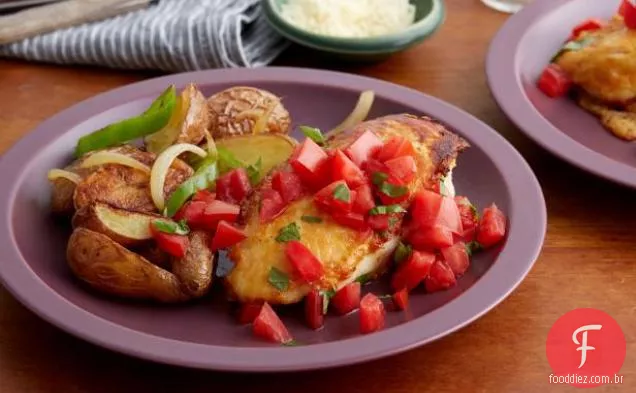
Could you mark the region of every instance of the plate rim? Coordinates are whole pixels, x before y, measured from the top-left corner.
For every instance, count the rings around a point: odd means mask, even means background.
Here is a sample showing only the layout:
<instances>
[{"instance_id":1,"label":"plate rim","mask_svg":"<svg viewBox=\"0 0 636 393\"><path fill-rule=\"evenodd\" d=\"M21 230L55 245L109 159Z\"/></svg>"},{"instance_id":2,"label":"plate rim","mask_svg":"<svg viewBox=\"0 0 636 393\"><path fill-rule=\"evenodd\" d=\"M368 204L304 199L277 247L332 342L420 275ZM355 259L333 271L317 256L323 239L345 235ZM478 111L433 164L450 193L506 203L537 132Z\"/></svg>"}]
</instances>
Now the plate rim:
<instances>
[{"instance_id":1,"label":"plate rim","mask_svg":"<svg viewBox=\"0 0 636 393\"><path fill-rule=\"evenodd\" d=\"M123 86L82 101L46 120L18 141L0 160L0 173L7 173L6 186L0 189L0 224L6 236L0 237L0 257L5 262L0 274L0 281L17 300L45 320L63 330L84 340L118 352L156 362L192 368L249 372L274 372L312 370L360 363L400 353L436 340L465 326L485 314L510 295L527 275L539 256L545 237L547 225L546 205L538 180L525 160L509 142L482 121L457 107L415 90L372 78L331 71L285 67L270 67L258 69L229 69L200 71L162 76ZM160 93L169 82L181 87L190 82L208 84L230 81L237 84L271 82L311 84L357 91L371 89L383 98L407 104L438 119L464 136L488 155L505 180L510 197L509 236L496 261L480 279L461 295L433 311L409 322L373 334L325 343L294 347L262 347L254 348L218 346L180 341L152 335L113 323L73 304L47 286L28 266L17 249L11 226L10 208L17 192L17 187L32 163L28 158L62 135L58 129L67 129L96 114L117 105L117 96L126 95L126 102Z\"/></svg>"},{"instance_id":2,"label":"plate rim","mask_svg":"<svg viewBox=\"0 0 636 393\"><path fill-rule=\"evenodd\" d=\"M541 115L523 91L521 78L517 73L517 60L518 45L525 35L529 27L545 14L565 5L578 0L537 0L510 17L499 30L491 42L486 59L486 70L488 86L497 104L510 120L527 136L544 149L568 163L596 176L632 188L636 188L636 168L615 160L578 142L566 134Z\"/></svg>"}]
</instances>

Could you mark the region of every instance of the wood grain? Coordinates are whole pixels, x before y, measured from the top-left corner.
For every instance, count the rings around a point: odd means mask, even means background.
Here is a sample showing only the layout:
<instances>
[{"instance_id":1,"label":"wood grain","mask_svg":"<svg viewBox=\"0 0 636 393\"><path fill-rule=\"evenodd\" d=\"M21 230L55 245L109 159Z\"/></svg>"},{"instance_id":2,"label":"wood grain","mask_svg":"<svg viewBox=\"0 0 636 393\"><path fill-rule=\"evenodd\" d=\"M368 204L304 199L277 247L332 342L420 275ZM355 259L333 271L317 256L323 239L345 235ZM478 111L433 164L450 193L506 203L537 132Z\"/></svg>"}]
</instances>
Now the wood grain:
<instances>
[{"instance_id":1,"label":"wood grain","mask_svg":"<svg viewBox=\"0 0 636 393\"><path fill-rule=\"evenodd\" d=\"M463 108L492 126L514 144L530 163L540 180L548 203L549 225L545 246L537 263L527 278L509 298L485 316L458 332L427 346L399 355L361 365L315 372L278 375L245 375L197 371L158 365L116 354L80 341L43 322L23 307L4 290L0 289L0 392L40 393L47 392L233 392L256 391L260 393L315 392L379 393L444 392L508 392L512 393L573 392L575 388L549 384L550 369L545 356L546 333L559 316L574 308L593 307L606 311L622 325L628 343L627 356L622 371L624 384L594 388L594 392L632 392L636 391L636 220L636 192L609 183L582 172L546 153L525 137L509 122L490 96L484 73L484 58L490 40L507 16L487 9L477 0L449 0L447 22L436 36L417 47L395 56L382 64L360 65L333 63L303 49L291 48L277 63L283 65L335 69L392 81L438 97ZM0 149L4 151L41 121L76 102L112 88L153 75L84 68L64 68L0 60L0 124Z\"/></svg>"}]
</instances>

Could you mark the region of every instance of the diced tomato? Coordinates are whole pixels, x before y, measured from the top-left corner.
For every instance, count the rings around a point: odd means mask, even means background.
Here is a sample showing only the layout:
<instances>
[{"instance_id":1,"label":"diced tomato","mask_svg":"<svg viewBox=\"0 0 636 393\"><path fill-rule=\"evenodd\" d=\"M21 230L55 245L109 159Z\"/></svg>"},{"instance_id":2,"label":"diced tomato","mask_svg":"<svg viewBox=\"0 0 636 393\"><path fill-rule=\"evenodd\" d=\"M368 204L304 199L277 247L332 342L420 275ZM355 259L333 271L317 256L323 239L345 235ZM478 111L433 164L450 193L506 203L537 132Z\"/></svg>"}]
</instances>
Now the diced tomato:
<instances>
[{"instance_id":1,"label":"diced tomato","mask_svg":"<svg viewBox=\"0 0 636 393\"><path fill-rule=\"evenodd\" d=\"M318 145L310 139L308 137L295 151L290 160L290 164L296 173L306 185L312 188L316 181L321 181L321 170L324 166L324 162L328 159L327 153Z\"/></svg>"},{"instance_id":2,"label":"diced tomato","mask_svg":"<svg viewBox=\"0 0 636 393\"><path fill-rule=\"evenodd\" d=\"M367 184L365 184L355 189L355 198L353 202L352 208L352 212L364 215L368 214L369 210L373 209L376 205L373 196L371 187Z\"/></svg>"},{"instance_id":3,"label":"diced tomato","mask_svg":"<svg viewBox=\"0 0 636 393\"><path fill-rule=\"evenodd\" d=\"M345 213L351 211L354 197L353 192L350 190L345 181L341 180L332 183L325 187L314 195L314 200L317 205L328 212L338 212ZM348 198L335 197L334 193L338 190L343 190L344 194L348 194Z\"/></svg>"},{"instance_id":4,"label":"diced tomato","mask_svg":"<svg viewBox=\"0 0 636 393\"><path fill-rule=\"evenodd\" d=\"M594 31L599 29L604 26L604 22L598 19L592 18L586 20L573 28L571 36L575 39L583 32L588 31Z\"/></svg>"},{"instance_id":5,"label":"diced tomato","mask_svg":"<svg viewBox=\"0 0 636 393\"><path fill-rule=\"evenodd\" d=\"M332 298L330 302L337 314L342 315L348 314L358 308L360 304L361 290L361 284L358 282L353 282L338 290Z\"/></svg>"},{"instance_id":6,"label":"diced tomato","mask_svg":"<svg viewBox=\"0 0 636 393\"><path fill-rule=\"evenodd\" d=\"M461 238L466 242L474 241L475 231L478 221L478 217L475 209L471 202L466 197L462 196L456 196L455 199L460 216L463 232Z\"/></svg>"},{"instance_id":7,"label":"diced tomato","mask_svg":"<svg viewBox=\"0 0 636 393\"><path fill-rule=\"evenodd\" d=\"M454 244L454 240L453 233L447 228L439 226L434 226L430 227L411 227L407 232L407 241L412 244L415 249L422 250L434 250L449 247Z\"/></svg>"},{"instance_id":8,"label":"diced tomato","mask_svg":"<svg viewBox=\"0 0 636 393\"><path fill-rule=\"evenodd\" d=\"M216 179L216 195L217 199L225 202L233 204L237 202L232 196L231 187L231 171L221 176Z\"/></svg>"},{"instance_id":9,"label":"diced tomato","mask_svg":"<svg viewBox=\"0 0 636 393\"><path fill-rule=\"evenodd\" d=\"M444 290L450 288L456 284L456 279L454 274L450 267L443 261L437 259L431 268L429 276L424 281L427 292L434 292Z\"/></svg>"},{"instance_id":10,"label":"diced tomato","mask_svg":"<svg viewBox=\"0 0 636 393\"><path fill-rule=\"evenodd\" d=\"M377 231L381 231L388 230L390 225L390 216L387 214L383 214L379 215L373 215L369 216L367 220L369 225L373 230Z\"/></svg>"},{"instance_id":11,"label":"diced tomato","mask_svg":"<svg viewBox=\"0 0 636 393\"><path fill-rule=\"evenodd\" d=\"M251 185L246 170L243 168L238 168L230 171L217 179L216 184L216 191L219 200L233 204L239 204L247 195L251 189Z\"/></svg>"},{"instance_id":12,"label":"diced tomato","mask_svg":"<svg viewBox=\"0 0 636 393\"><path fill-rule=\"evenodd\" d=\"M281 196L283 201L287 204L298 199L303 194L301 179L294 172L279 171L273 175L272 182L272 186Z\"/></svg>"},{"instance_id":13,"label":"diced tomato","mask_svg":"<svg viewBox=\"0 0 636 393\"><path fill-rule=\"evenodd\" d=\"M389 172L389 174L398 179L403 183L407 183L414 179L417 172L417 167L415 159L411 156L402 156L395 158L391 159L384 162Z\"/></svg>"},{"instance_id":14,"label":"diced tomato","mask_svg":"<svg viewBox=\"0 0 636 393\"><path fill-rule=\"evenodd\" d=\"M273 219L283 212L286 206L279 192L269 188L262 191L261 196L261 203L259 215L261 223L267 222Z\"/></svg>"},{"instance_id":15,"label":"diced tomato","mask_svg":"<svg viewBox=\"0 0 636 393\"><path fill-rule=\"evenodd\" d=\"M636 29L636 5L632 1L624 0L623 4L621 5L623 18L624 18L624 22L627 28L632 29Z\"/></svg>"},{"instance_id":16,"label":"diced tomato","mask_svg":"<svg viewBox=\"0 0 636 393\"><path fill-rule=\"evenodd\" d=\"M385 311L383 303L378 297L371 293L369 293L364 296L360 302L360 333L367 334L383 329L385 321Z\"/></svg>"},{"instance_id":17,"label":"diced tomato","mask_svg":"<svg viewBox=\"0 0 636 393\"><path fill-rule=\"evenodd\" d=\"M412 144L408 139L398 136L394 136L386 142L374 157L377 161L384 162L391 159L404 156L415 156L416 154Z\"/></svg>"},{"instance_id":18,"label":"diced tomato","mask_svg":"<svg viewBox=\"0 0 636 393\"><path fill-rule=\"evenodd\" d=\"M630 0L622 0L621 4L618 11L618 15L624 16L625 14L626 9L630 4Z\"/></svg>"},{"instance_id":19,"label":"diced tomato","mask_svg":"<svg viewBox=\"0 0 636 393\"><path fill-rule=\"evenodd\" d=\"M414 226L420 228L438 227L445 228L456 234L462 234L463 232L461 217L456 203L452 198L443 196L432 191L422 190L415 195L412 205L412 217Z\"/></svg>"},{"instance_id":20,"label":"diced tomato","mask_svg":"<svg viewBox=\"0 0 636 393\"><path fill-rule=\"evenodd\" d=\"M366 174L371 182L375 173L383 173L388 175L388 168L381 162L374 159L370 159L364 163L362 167L363 170Z\"/></svg>"},{"instance_id":21,"label":"diced tomato","mask_svg":"<svg viewBox=\"0 0 636 393\"><path fill-rule=\"evenodd\" d=\"M201 222L204 227L209 230L216 230L218 223L223 220L232 223L236 221L240 212L240 207L237 205L227 203L219 200L215 200L207 204L204 210L201 218Z\"/></svg>"},{"instance_id":22,"label":"diced tomato","mask_svg":"<svg viewBox=\"0 0 636 393\"><path fill-rule=\"evenodd\" d=\"M263 304L262 302L249 302L241 304L240 308L237 315L237 320L239 324L246 324L253 323L254 321L261 311Z\"/></svg>"},{"instance_id":23,"label":"diced tomato","mask_svg":"<svg viewBox=\"0 0 636 393\"><path fill-rule=\"evenodd\" d=\"M456 277L463 275L468 268L470 262L468 254L466 248L466 244L463 242L457 242L452 246L441 250L441 253L445 262L451 269Z\"/></svg>"},{"instance_id":24,"label":"diced tomato","mask_svg":"<svg viewBox=\"0 0 636 393\"><path fill-rule=\"evenodd\" d=\"M199 201L191 201L184 204L174 216L174 220L177 221L185 220L189 226L194 228L203 226L203 214L208 203L203 201L197 200Z\"/></svg>"},{"instance_id":25,"label":"diced tomato","mask_svg":"<svg viewBox=\"0 0 636 393\"><path fill-rule=\"evenodd\" d=\"M399 290L392 295L392 301L396 309L401 310L405 310L408 306L408 291L406 288L402 288L404 289Z\"/></svg>"},{"instance_id":26,"label":"diced tomato","mask_svg":"<svg viewBox=\"0 0 636 393\"><path fill-rule=\"evenodd\" d=\"M318 258L304 245L301 242L293 240L286 243L285 252L287 257L300 279L306 282L311 283L317 281L323 276L324 272L322 264Z\"/></svg>"},{"instance_id":27,"label":"diced tomato","mask_svg":"<svg viewBox=\"0 0 636 393\"><path fill-rule=\"evenodd\" d=\"M340 150L336 150L331 162L331 172L333 181L344 180L351 189L353 189L366 183L366 179L362 170L355 164Z\"/></svg>"},{"instance_id":28,"label":"diced tomato","mask_svg":"<svg viewBox=\"0 0 636 393\"><path fill-rule=\"evenodd\" d=\"M495 204L493 204L485 209L480 220L477 232L477 240L483 247L488 248L502 241L505 236L506 230L506 216L498 208Z\"/></svg>"},{"instance_id":29,"label":"diced tomato","mask_svg":"<svg viewBox=\"0 0 636 393\"><path fill-rule=\"evenodd\" d=\"M150 230L153 237L157 244L158 248L172 256L178 258L183 258L186 254L189 244L189 240L187 236L183 235L171 234L159 231L152 222L150 225Z\"/></svg>"},{"instance_id":30,"label":"diced tomato","mask_svg":"<svg viewBox=\"0 0 636 393\"><path fill-rule=\"evenodd\" d=\"M563 96L568 93L572 84L570 77L564 72L560 66L554 63L547 66L541 75L537 83L538 88L546 95L549 97L554 98Z\"/></svg>"},{"instance_id":31,"label":"diced tomato","mask_svg":"<svg viewBox=\"0 0 636 393\"><path fill-rule=\"evenodd\" d=\"M391 285L394 290L398 291L405 288L409 291L418 286L429 274L432 266L436 259L435 254L429 252L413 251L409 259L401 264L393 275L391 282Z\"/></svg>"},{"instance_id":32,"label":"diced tomato","mask_svg":"<svg viewBox=\"0 0 636 393\"><path fill-rule=\"evenodd\" d=\"M317 289L313 289L305 298L305 316L307 324L310 328L316 330L320 328L324 325L323 302L323 296Z\"/></svg>"},{"instance_id":33,"label":"diced tomato","mask_svg":"<svg viewBox=\"0 0 636 393\"><path fill-rule=\"evenodd\" d=\"M363 231L369 228L369 224L365 221L365 217L361 214L352 212L345 213L341 213L337 212L332 214L332 218L341 225L351 228L356 230Z\"/></svg>"},{"instance_id":34,"label":"diced tomato","mask_svg":"<svg viewBox=\"0 0 636 393\"><path fill-rule=\"evenodd\" d=\"M222 220L218 223L217 229L211 242L211 251L216 251L220 249L226 248L234 245L245 239L247 236L245 232Z\"/></svg>"},{"instance_id":35,"label":"diced tomato","mask_svg":"<svg viewBox=\"0 0 636 393\"><path fill-rule=\"evenodd\" d=\"M372 155L376 151L381 148L383 144L381 139L375 135L372 131L365 131L352 143L347 148L345 152L350 159L360 168Z\"/></svg>"},{"instance_id":36,"label":"diced tomato","mask_svg":"<svg viewBox=\"0 0 636 393\"><path fill-rule=\"evenodd\" d=\"M260 310L260 312L254 320L252 327L254 335L272 342L284 344L293 340L291 335L281 320L268 303L264 303Z\"/></svg>"},{"instance_id":37,"label":"diced tomato","mask_svg":"<svg viewBox=\"0 0 636 393\"><path fill-rule=\"evenodd\" d=\"M216 195L215 193L208 190L201 190L196 193L195 194L192 198L193 201L200 201L204 202L209 203L215 200L216 199Z\"/></svg>"}]
</instances>

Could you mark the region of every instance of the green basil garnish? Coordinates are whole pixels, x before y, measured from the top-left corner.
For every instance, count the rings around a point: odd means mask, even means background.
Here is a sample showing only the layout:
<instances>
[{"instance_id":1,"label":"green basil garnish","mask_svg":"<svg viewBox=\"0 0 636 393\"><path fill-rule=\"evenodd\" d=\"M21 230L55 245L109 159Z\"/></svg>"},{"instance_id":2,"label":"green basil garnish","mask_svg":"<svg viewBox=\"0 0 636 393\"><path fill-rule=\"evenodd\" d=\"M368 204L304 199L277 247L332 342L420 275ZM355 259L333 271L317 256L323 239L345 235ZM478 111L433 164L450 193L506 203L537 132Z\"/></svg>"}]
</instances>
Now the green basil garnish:
<instances>
[{"instance_id":1,"label":"green basil garnish","mask_svg":"<svg viewBox=\"0 0 636 393\"><path fill-rule=\"evenodd\" d=\"M347 186L343 184L339 184L334 190L333 193L334 200L335 199L345 202L349 202L350 200L350 192Z\"/></svg>"},{"instance_id":2,"label":"green basil garnish","mask_svg":"<svg viewBox=\"0 0 636 393\"><path fill-rule=\"evenodd\" d=\"M268 278L268 282L279 291L284 291L288 289L289 285L289 279L287 275L283 272L275 267L271 267Z\"/></svg>"},{"instance_id":3,"label":"green basil garnish","mask_svg":"<svg viewBox=\"0 0 636 393\"><path fill-rule=\"evenodd\" d=\"M180 235L187 235L190 231L188 226L184 219L178 222L165 221L157 220L152 223L158 231L166 233Z\"/></svg>"},{"instance_id":4,"label":"green basil garnish","mask_svg":"<svg viewBox=\"0 0 636 393\"><path fill-rule=\"evenodd\" d=\"M313 216L303 215L305 216L301 216L301 220L305 222L312 223L319 223L323 221L322 218L314 216Z\"/></svg>"},{"instance_id":5,"label":"green basil garnish","mask_svg":"<svg viewBox=\"0 0 636 393\"><path fill-rule=\"evenodd\" d=\"M300 126L299 128L302 133L317 144L321 146L325 144L325 139L320 129L312 127L306 126Z\"/></svg>"},{"instance_id":6,"label":"green basil garnish","mask_svg":"<svg viewBox=\"0 0 636 393\"><path fill-rule=\"evenodd\" d=\"M375 207L370 210L369 211L369 215L380 215L385 214L400 213L404 213L407 211L399 205L381 205Z\"/></svg>"},{"instance_id":7,"label":"green basil garnish","mask_svg":"<svg viewBox=\"0 0 636 393\"><path fill-rule=\"evenodd\" d=\"M279 242L283 243L294 240L300 240L300 231L298 226L294 221L286 226L280 229L279 234L275 240Z\"/></svg>"},{"instance_id":8,"label":"green basil garnish","mask_svg":"<svg viewBox=\"0 0 636 393\"><path fill-rule=\"evenodd\" d=\"M412 247L409 245L404 244L403 242L399 242L394 254L394 260L397 264L401 263L405 261L411 256L412 252Z\"/></svg>"}]
</instances>

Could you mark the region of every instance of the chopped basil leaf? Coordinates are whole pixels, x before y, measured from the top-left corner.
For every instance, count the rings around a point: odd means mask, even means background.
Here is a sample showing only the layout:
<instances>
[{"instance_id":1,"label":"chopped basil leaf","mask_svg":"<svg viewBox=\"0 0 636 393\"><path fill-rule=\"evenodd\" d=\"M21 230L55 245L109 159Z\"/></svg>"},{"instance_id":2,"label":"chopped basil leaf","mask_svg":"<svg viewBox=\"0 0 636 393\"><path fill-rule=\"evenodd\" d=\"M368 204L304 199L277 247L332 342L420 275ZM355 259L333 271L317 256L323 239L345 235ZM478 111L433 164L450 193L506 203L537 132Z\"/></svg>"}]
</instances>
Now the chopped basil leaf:
<instances>
[{"instance_id":1,"label":"chopped basil leaf","mask_svg":"<svg viewBox=\"0 0 636 393\"><path fill-rule=\"evenodd\" d=\"M301 344L297 341L293 339L291 340L281 344L283 346L291 347L296 346L300 346Z\"/></svg>"},{"instance_id":2,"label":"chopped basil leaf","mask_svg":"<svg viewBox=\"0 0 636 393\"><path fill-rule=\"evenodd\" d=\"M381 192L386 195L392 198L396 198L404 196L408 192L408 188L404 186L398 186L390 184L391 183L384 182L379 187Z\"/></svg>"},{"instance_id":3,"label":"chopped basil leaf","mask_svg":"<svg viewBox=\"0 0 636 393\"><path fill-rule=\"evenodd\" d=\"M394 262L398 264L403 262L407 260L410 256L412 252L412 247L409 245L404 244L403 242L399 242L394 254Z\"/></svg>"},{"instance_id":4,"label":"chopped basil leaf","mask_svg":"<svg viewBox=\"0 0 636 393\"><path fill-rule=\"evenodd\" d=\"M330 301L330 300L333 295L329 295L331 294L328 292L324 292L324 290L321 294L323 303L322 306L323 309L322 310L323 315L326 314L327 314ZM334 295L336 293L332 291Z\"/></svg>"},{"instance_id":5,"label":"chopped basil leaf","mask_svg":"<svg viewBox=\"0 0 636 393\"><path fill-rule=\"evenodd\" d=\"M337 186L333 192L333 198L345 202L349 202L350 200L350 192L347 186L343 184L341 184Z\"/></svg>"},{"instance_id":6,"label":"chopped basil leaf","mask_svg":"<svg viewBox=\"0 0 636 393\"><path fill-rule=\"evenodd\" d=\"M220 146L217 147L218 155L218 160L220 172L224 174L225 173L230 171L234 169L240 168L245 166L244 163L237 159L232 152L225 148Z\"/></svg>"},{"instance_id":7,"label":"chopped basil leaf","mask_svg":"<svg viewBox=\"0 0 636 393\"><path fill-rule=\"evenodd\" d=\"M374 185L379 186L383 184L388 178L388 176L386 173L380 172L374 172L372 175L372 181Z\"/></svg>"},{"instance_id":8,"label":"chopped basil leaf","mask_svg":"<svg viewBox=\"0 0 636 393\"><path fill-rule=\"evenodd\" d=\"M162 232L170 234L183 235L187 235L189 232L189 228L184 220L177 222L164 221L160 220L155 220L157 221L152 222L156 229Z\"/></svg>"},{"instance_id":9,"label":"chopped basil leaf","mask_svg":"<svg viewBox=\"0 0 636 393\"><path fill-rule=\"evenodd\" d=\"M251 184L253 185L257 184L260 180L260 178L262 167L262 160L260 156L259 159L254 164L247 166L246 171Z\"/></svg>"},{"instance_id":10,"label":"chopped basil leaf","mask_svg":"<svg viewBox=\"0 0 636 393\"><path fill-rule=\"evenodd\" d=\"M325 139L323 135L320 130L320 129L312 127L306 126L300 126L299 128L302 133L307 137L316 143L321 146L325 144Z\"/></svg>"},{"instance_id":11,"label":"chopped basil leaf","mask_svg":"<svg viewBox=\"0 0 636 393\"><path fill-rule=\"evenodd\" d=\"M372 277L372 275L368 274L363 274L355 279L355 282L357 282L361 284L365 284L370 281L371 281Z\"/></svg>"},{"instance_id":12,"label":"chopped basil leaf","mask_svg":"<svg viewBox=\"0 0 636 393\"><path fill-rule=\"evenodd\" d=\"M301 220L305 222L312 223L319 223L323 221L322 218L314 216L301 216Z\"/></svg>"},{"instance_id":13,"label":"chopped basil leaf","mask_svg":"<svg viewBox=\"0 0 636 393\"><path fill-rule=\"evenodd\" d=\"M404 213L407 211L399 205L381 205L375 207L370 210L369 211L369 215L378 215L396 213Z\"/></svg>"},{"instance_id":14,"label":"chopped basil leaf","mask_svg":"<svg viewBox=\"0 0 636 393\"><path fill-rule=\"evenodd\" d=\"M466 244L466 251L469 257L470 257L477 252L481 251L484 248L481 244L476 241L471 241L470 243Z\"/></svg>"},{"instance_id":15,"label":"chopped basil leaf","mask_svg":"<svg viewBox=\"0 0 636 393\"><path fill-rule=\"evenodd\" d=\"M595 40L593 37L584 37L577 40L567 42L553 57L550 62L553 63L562 55L566 52L571 51L576 51L580 50L584 48L590 44Z\"/></svg>"},{"instance_id":16,"label":"chopped basil leaf","mask_svg":"<svg viewBox=\"0 0 636 393\"><path fill-rule=\"evenodd\" d=\"M279 242L283 243L294 240L300 240L300 232L299 227L294 221L286 226L280 229L279 234L275 240Z\"/></svg>"},{"instance_id":17,"label":"chopped basil leaf","mask_svg":"<svg viewBox=\"0 0 636 393\"><path fill-rule=\"evenodd\" d=\"M283 272L275 267L271 267L268 278L268 282L279 291L284 291L288 289L289 285L289 279L287 275Z\"/></svg>"}]
</instances>

